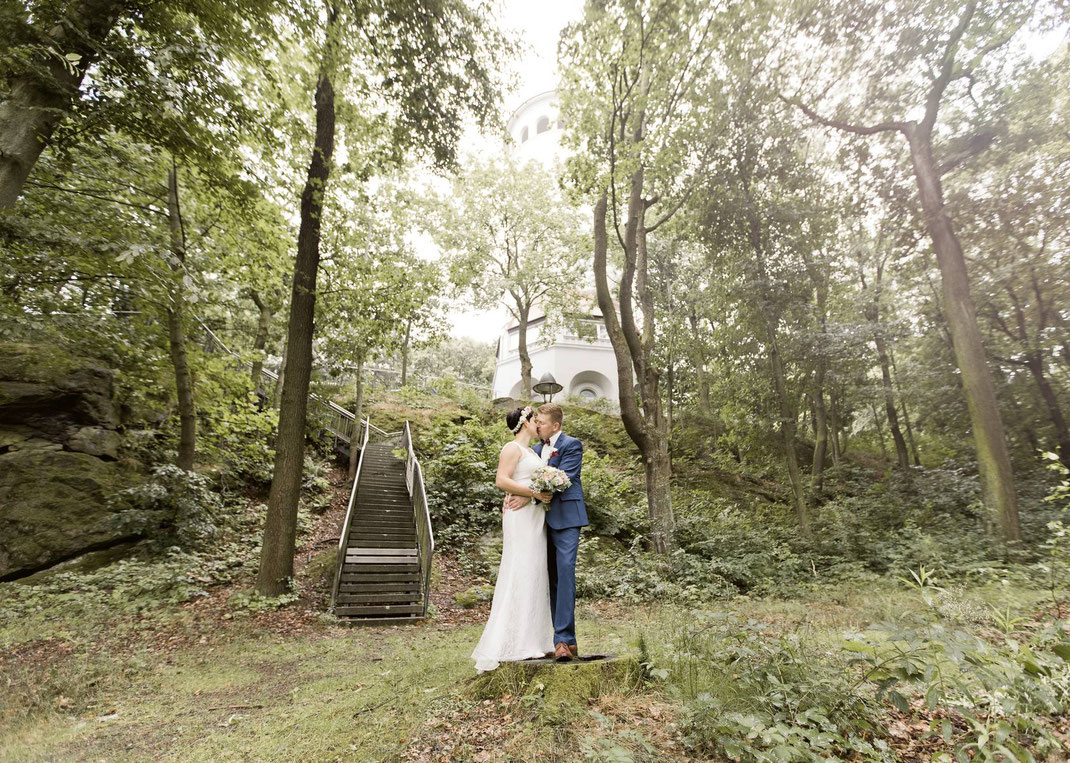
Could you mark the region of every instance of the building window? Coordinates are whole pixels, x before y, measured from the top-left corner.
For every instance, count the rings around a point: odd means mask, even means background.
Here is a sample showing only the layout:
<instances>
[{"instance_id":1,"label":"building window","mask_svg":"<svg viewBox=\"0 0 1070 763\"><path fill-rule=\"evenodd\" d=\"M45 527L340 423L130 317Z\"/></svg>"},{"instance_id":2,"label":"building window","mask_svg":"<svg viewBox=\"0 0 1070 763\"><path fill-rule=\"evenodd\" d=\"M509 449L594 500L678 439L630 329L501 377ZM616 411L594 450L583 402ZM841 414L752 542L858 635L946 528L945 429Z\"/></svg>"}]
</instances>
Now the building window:
<instances>
[{"instance_id":1,"label":"building window","mask_svg":"<svg viewBox=\"0 0 1070 763\"><path fill-rule=\"evenodd\" d=\"M550 121L548 117L543 116L538 119L536 127L536 133L542 133L548 131L550 128Z\"/></svg>"},{"instance_id":2,"label":"building window","mask_svg":"<svg viewBox=\"0 0 1070 763\"><path fill-rule=\"evenodd\" d=\"M521 142L526 142L529 137L529 129L526 125L521 132Z\"/></svg>"},{"instance_id":3,"label":"building window","mask_svg":"<svg viewBox=\"0 0 1070 763\"><path fill-rule=\"evenodd\" d=\"M593 389L589 387L584 387L579 392L579 397L586 399L594 399L598 397L597 392Z\"/></svg>"}]
</instances>

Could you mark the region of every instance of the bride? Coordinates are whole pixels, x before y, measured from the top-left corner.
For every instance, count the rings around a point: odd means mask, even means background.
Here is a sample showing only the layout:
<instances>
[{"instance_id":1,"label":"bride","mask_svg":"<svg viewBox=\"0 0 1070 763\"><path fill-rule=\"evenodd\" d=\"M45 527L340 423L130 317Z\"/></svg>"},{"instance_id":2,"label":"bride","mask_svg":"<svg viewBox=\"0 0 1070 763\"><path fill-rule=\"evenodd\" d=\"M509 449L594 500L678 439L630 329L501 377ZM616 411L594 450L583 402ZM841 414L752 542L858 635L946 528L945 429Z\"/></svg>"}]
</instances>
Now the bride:
<instances>
[{"instance_id":1,"label":"bride","mask_svg":"<svg viewBox=\"0 0 1070 763\"><path fill-rule=\"evenodd\" d=\"M503 661L515 661L552 655L554 630L550 608L545 511L535 499L521 508L503 511L503 548L490 614L481 638L471 656L479 673L493 670ZM542 460L527 444L537 436L534 411L529 407L513 409L506 417L506 424L515 437L502 448L495 485L506 492L549 502L551 495L535 492L530 488L530 477L534 470L542 465Z\"/></svg>"}]
</instances>

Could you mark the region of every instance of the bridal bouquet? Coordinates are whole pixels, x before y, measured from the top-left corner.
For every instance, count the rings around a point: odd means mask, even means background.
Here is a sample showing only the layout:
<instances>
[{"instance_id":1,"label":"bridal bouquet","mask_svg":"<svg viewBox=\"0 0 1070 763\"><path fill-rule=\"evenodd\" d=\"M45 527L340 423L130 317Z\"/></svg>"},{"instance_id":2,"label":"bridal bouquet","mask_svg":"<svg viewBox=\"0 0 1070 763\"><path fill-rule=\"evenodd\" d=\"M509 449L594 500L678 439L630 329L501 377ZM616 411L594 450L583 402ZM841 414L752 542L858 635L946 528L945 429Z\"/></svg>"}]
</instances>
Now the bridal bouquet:
<instances>
[{"instance_id":1,"label":"bridal bouquet","mask_svg":"<svg viewBox=\"0 0 1070 763\"><path fill-rule=\"evenodd\" d=\"M557 467L542 466L535 469L531 478L531 488L537 492L557 493L565 490L570 487L572 483L565 472ZM551 504L545 503L542 508L549 510Z\"/></svg>"}]
</instances>

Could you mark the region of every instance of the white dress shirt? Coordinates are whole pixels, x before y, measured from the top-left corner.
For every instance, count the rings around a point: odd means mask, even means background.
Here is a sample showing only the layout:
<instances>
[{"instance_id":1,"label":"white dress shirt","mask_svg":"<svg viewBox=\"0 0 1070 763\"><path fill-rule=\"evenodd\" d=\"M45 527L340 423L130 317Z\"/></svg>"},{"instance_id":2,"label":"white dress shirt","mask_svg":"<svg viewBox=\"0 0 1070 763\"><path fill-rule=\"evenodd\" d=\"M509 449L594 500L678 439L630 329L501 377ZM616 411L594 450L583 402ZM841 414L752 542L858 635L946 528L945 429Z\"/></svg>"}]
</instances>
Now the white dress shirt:
<instances>
[{"instance_id":1,"label":"white dress shirt","mask_svg":"<svg viewBox=\"0 0 1070 763\"><path fill-rule=\"evenodd\" d=\"M555 448L558 439L561 433L560 430L550 438L549 444L542 447L541 456L543 465L547 465L550 458Z\"/></svg>"}]
</instances>

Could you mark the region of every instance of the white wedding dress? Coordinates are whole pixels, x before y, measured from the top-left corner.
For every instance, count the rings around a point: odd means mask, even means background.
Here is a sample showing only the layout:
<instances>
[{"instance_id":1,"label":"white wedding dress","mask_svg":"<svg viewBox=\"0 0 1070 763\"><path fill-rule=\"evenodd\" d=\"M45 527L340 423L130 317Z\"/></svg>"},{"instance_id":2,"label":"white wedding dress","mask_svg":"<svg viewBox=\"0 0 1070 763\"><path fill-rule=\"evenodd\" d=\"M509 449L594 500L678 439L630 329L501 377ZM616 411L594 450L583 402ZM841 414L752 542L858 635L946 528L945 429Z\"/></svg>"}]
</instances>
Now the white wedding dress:
<instances>
[{"instance_id":1,"label":"white wedding dress","mask_svg":"<svg viewBox=\"0 0 1070 763\"><path fill-rule=\"evenodd\" d=\"M522 509L506 511L503 517L503 548L490 614L481 638L471 656L479 673L495 669L503 661L516 661L542 656L553 651L554 629L550 609L545 511L539 503L533 501ZM534 470L542 465L542 459L531 450L514 441L506 446L522 448L523 453L512 475L512 479L527 485Z\"/></svg>"}]
</instances>

